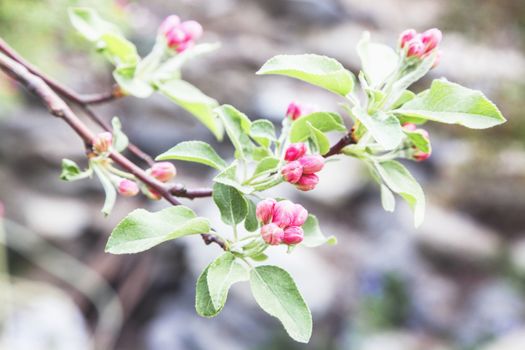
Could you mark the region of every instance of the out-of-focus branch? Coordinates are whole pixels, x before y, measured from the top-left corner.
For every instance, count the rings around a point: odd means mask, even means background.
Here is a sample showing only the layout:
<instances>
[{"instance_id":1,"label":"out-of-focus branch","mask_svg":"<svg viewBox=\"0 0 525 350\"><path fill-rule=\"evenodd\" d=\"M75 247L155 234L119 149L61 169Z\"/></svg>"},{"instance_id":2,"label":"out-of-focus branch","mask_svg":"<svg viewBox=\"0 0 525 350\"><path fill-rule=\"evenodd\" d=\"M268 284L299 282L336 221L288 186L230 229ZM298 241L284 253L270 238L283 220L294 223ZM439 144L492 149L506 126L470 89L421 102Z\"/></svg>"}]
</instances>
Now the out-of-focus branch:
<instances>
[{"instance_id":1,"label":"out-of-focus branch","mask_svg":"<svg viewBox=\"0 0 525 350\"><path fill-rule=\"evenodd\" d=\"M335 144L333 145L327 153L322 156L326 158L341 153L342 149L347 146L356 142L351 138L351 133L349 132L344 136Z\"/></svg>"}]
</instances>

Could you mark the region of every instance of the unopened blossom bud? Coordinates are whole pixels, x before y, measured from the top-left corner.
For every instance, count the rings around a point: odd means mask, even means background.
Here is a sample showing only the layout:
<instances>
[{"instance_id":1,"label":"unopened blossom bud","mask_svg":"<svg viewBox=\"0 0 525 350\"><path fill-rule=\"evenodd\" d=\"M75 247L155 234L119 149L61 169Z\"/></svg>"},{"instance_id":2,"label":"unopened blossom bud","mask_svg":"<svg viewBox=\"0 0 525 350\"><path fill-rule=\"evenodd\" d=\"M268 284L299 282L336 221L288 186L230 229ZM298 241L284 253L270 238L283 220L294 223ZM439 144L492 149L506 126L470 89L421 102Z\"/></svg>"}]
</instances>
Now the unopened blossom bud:
<instances>
[{"instance_id":1,"label":"unopened blossom bud","mask_svg":"<svg viewBox=\"0 0 525 350\"><path fill-rule=\"evenodd\" d=\"M421 40L425 47L424 52L424 53L428 53L435 49L438 46L442 39L442 34L440 30L436 28L433 28L426 31L421 34Z\"/></svg>"},{"instance_id":2,"label":"unopened blossom bud","mask_svg":"<svg viewBox=\"0 0 525 350\"><path fill-rule=\"evenodd\" d=\"M200 23L196 21L192 20L190 20L184 22L180 24L181 29L194 41L198 40L202 35L203 33L203 29Z\"/></svg>"},{"instance_id":3,"label":"unopened blossom bud","mask_svg":"<svg viewBox=\"0 0 525 350\"><path fill-rule=\"evenodd\" d=\"M282 168L281 173L283 176L284 180L291 183L295 183L299 180L302 175L303 170L302 169L302 165L298 162L300 161L292 161L286 165Z\"/></svg>"},{"instance_id":4,"label":"unopened blossom bud","mask_svg":"<svg viewBox=\"0 0 525 350\"><path fill-rule=\"evenodd\" d=\"M425 46L422 41L419 35L407 43L408 50L407 48L407 57L420 57L424 54L425 50Z\"/></svg>"},{"instance_id":5,"label":"unopened blossom bud","mask_svg":"<svg viewBox=\"0 0 525 350\"><path fill-rule=\"evenodd\" d=\"M276 202L274 199L269 198L261 201L257 204L256 211L256 216L258 220L265 224L270 222L272 220L274 209Z\"/></svg>"},{"instance_id":6,"label":"unopened blossom bud","mask_svg":"<svg viewBox=\"0 0 525 350\"><path fill-rule=\"evenodd\" d=\"M415 131L417 128L416 124L412 123L408 123L408 122L403 124L403 128L408 131Z\"/></svg>"},{"instance_id":7,"label":"unopened blossom bud","mask_svg":"<svg viewBox=\"0 0 525 350\"><path fill-rule=\"evenodd\" d=\"M285 229L282 241L282 243L289 245L294 245L298 244L302 242L304 238L304 232L302 228L297 226L292 226Z\"/></svg>"},{"instance_id":8,"label":"unopened blossom bud","mask_svg":"<svg viewBox=\"0 0 525 350\"><path fill-rule=\"evenodd\" d=\"M93 142L93 149L96 153L101 154L109 151L110 148L112 144L112 134L109 132L103 132L98 134L97 135Z\"/></svg>"},{"instance_id":9,"label":"unopened blossom bud","mask_svg":"<svg viewBox=\"0 0 525 350\"><path fill-rule=\"evenodd\" d=\"M180 24L180 19L178 16L174 15L170 15L164 19L159 28L159 31L165 35Z\"/></svg>"},{"instance_id":10,"label":"unopened blossom bud","mask_svg":"<svg viewBox=\"0 0 525 350\"><path fill-rule=\"evenodd\" d=\"M274 212L272 222L276 224L280 227L285 228L289 226L301 226L306 221L308 214L305 208L288 200L284 200L276 203L274 207Z\"/></svg>"},{"instance_id":11,"label":"unopened blossom bud","mask_svg":"<svg viewBox=\"0 0 525 350\"><path fill-rule=\"evenodd\" d=\"M283 229L277 225L273 223L270 223L263 226L262 225L261 231L261 235L264 241L268 244L273 245L277 245L281 243L283 239L284 233Z\"/></svg>"},{"instance_id":12,"label":"unopened blossom bud","mask_svg":"<svg viewBox=\"0 0 525 350\"><path fill-rule=\"evenodd\" d=\"M288 106L286 113L286 116L294 120L298 119L303 113L302 108L302 106L295 102L291 102Z\"/></svg>"},{"instance_id":13,"label":"unopened blossom bud","mask_svg":"<svg viewBox=\"0 0 525 350\"><path fill-rule=\"evenodd\" d=\"M193 46L196 40L200 38L202 35L203 30L201 25L195 21L187 21L180 23L180 19L176 16L168 16L161 25L160 30L166 39L168 47L174 49L180 53Z\"/></svg>"},{"instance_id":14,"label":"unopened blossom bud","mask_svg":"<svg viewBox=\"0 0 525 350\"><path fill-rule=\"evenodd\" d=\"M118 184L118 193L122 195L128 197L134 196L138 194L139 190L137 183L128 179L121 179Z\"/></svg>"},{"instance_id":15,"label":"unopened blossom bud","mask_svg":"<svg viewBox=\"0 0 525 350\"><path fill-rule=\"evenodd\" d=\"M406 44L414 38L417 34L417 32L413 29L405 29L400 35L399 42L399 46L402 48L404 48Z\"/></svg>"},{"instance_id":16,"label":"unopened blossom bud","mask_svg":"<svg viewBox=\"0 0 525 350\"><path fill-rule=\"evenodd\" d=\"M158 180L162 182L167 182L171 180L176 174L176 170L175 166L171 163L167 162L158 162L153 165L150 170L150 174Z\"/></svg>"},{"instance_id":17,"label":"unopened blossom bud","mask_svg":"<svg viewBox=\"0 0 525 350\"><path fill-rule=\"evenodd\" d=\"M291 222L290 226L297 226L299 227L303 225L306 221L308 217L308 212L303 206L299 204L295 204L293 210L293 219Z\"/></svg>"},{"instance_id":18,"label":"unopened blossom bud","mask_svg":"<svg viewBox=\"0 0 525 350\"><path fill-rule=\"evenodd\" d=\"M294 143L289 145L285 152L285 156L284 159L289 162L294 161L306 154L307 149L306 144L302 143Z\"/></svg>"},{"instance_id":19,"label":"unopened blossom bud","mask_svg":"<svg viewBox=\"0 0 525 350\"><path fill-rule=\"evenodd\" d=\"M314 189L315 188L319 181L319 177L315 174L306 174L302 176L301 177L297 183L295 183L297 189L298 189L302 191L309 191Z\"/></svg>"},{"instance_id":20,"label":"unopened blossom bud","mask_svg":"<svg viewBox=\"0 0 525 350\"><path fill-rule=\"evenodd\" d=\"M431 156L431 152L423 152L419 150L416 150L413 154L412 156L414 160L419 161L423 161L427 159Z\"/></svg>"},{"instance_id":21,"label":"unopened blossom bud","mask_svg":"<svg viewBox=\"0 0 525 350\"><path fill-rule=\"evenodd\" d=\"M322 156L318 155L308 155L300 158L299 161L303 168L303 174L313 174L323 169L324 165L324 159Z\"/></svg>"}]
</instances>

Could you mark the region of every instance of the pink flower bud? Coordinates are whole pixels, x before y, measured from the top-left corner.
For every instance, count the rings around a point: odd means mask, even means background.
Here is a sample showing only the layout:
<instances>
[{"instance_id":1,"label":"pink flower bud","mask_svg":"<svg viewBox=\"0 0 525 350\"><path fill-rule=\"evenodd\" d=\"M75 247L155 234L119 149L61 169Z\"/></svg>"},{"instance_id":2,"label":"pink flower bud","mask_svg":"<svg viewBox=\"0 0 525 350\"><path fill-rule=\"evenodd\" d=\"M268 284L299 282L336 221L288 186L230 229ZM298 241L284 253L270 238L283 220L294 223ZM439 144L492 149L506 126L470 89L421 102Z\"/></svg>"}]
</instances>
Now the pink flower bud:
<instances>
[{"instance_id":1,"label":"pink flower bud","mask_svg":"<svg viewBox=\"0 0 525 350\"><path fill-rule=\"evenodd\" d=\"M319 180L318 176L315 174L304 174L306 175L302 175L300 179L296 183L296 188L302 191L308 191L313 190L316 186L318 184Z\"/></svg>"},{"instance_id":2,"label":"pink flower bud","mask_svg":"<svg viewBox=\"0 0 525 350\"><path fill-rule=\"evenodd\" d=\"M415 131L417 128L416 124L412 123L408 123L408 122L403 124L403 128L408 131Z\"/></svg>"},{"instance_id":3,"label":"pink flower bud","mask_svg":"<svg viewBox=\"0 0 525 350\"><path fill-rule=\"evenodd\" d=\"M436 55L435 60L431 68L436 68L439 64L441 62L442 54L443 56L443 51L441 50L439 50Z\"/></svg>"},{"instance_id":4,"label":"pink flower bud","mask_svg":"<svg viewBox=\"0 0 525 350\"><path fill-rule=\"evenodd\" d=\"M428 140L429 140L430 136L429 138L429 134L427 130L423 129L417 129L416 131L422 135Z\"/></svg>"},{"instance_id":5,"label":"pink flower bud","mask_svg":"<svg viewBox=\"0 0 525 350\"><path fill-rule=\"evenodd\" d=\"M283 239L284 233L283 229L275 224L274 223L270 223L263 226L262 225L261 231L261 235L264 241L268 244L273 245L277 245L281 243Z\"/></svg>"},{"instance_id":6,"label":"pink flower bud","mask_svg":"<svg viewBox=\"0 0 525 350\"><path fill-rule=\"evenodd\" d=\"M101 154L109 151L110 148L112 144L112 134L109 132L103 132L98 134L95 138L93 142L93 149L96 153Z\"/></svg>"},{"instance_id":7,"label":"pink flower bud","mask_svg":"<svg viewBox=\"0 0 525 350\"><path fill-rule=\"evenodd\" d=\"M290 119L295 120L299 118L302 114L302 107L298 103L292 102L291 102L288 107L286 112L286 116L292 118Z\"/></svg>"},{"instance_id":8,"label":"pink flower bud","mask_svg":"<svg viewBox=\"0 0 525 350\"><path fill-rule=\"evenodd\" d=\"M299 204L295 204L288 200L284 200L276 203L274 207L274 212L272 222L276 224L280 227L285 228L289 226L301 226L306 220L308 216L307 210Z\"/></svg>"},{"instance_id":9,"label":"pink flower bud","mask_svg":"<svg viewBox=\"0 0 525 350\"><path fill-rule=\"evenodd\" d=\"M286 165L282 168L281 173L283 176L285 181L292 183L296 183L300 178L302 174L302 168L301 164L297 161L292 161Z\"/></svg>"},{"instance_id":10,"label":"pink flower bud","mask_svg":"<svg viewBox=\"0 0 525 350\"><path fill-rule=\"evenodd\" d=\"M303 168L303 174L313 174L323 169L324 165L324 159L322 156L316 155L308 155L300 158L299 161Z\"/></svg>"},{"instance_id":11,"label":"pink flower bud","mask_svg":"<svg viewBox=\"0 0 525 350\"><path fill-rule=\"evenodd\" d=\"M431 152L426 153L419 150L416 150L413 154L412 156L414 160L419 161L417 162L423 161L427 159L431 156Z\"/></svg>"},{"instance_id":12,"label":"pink flower bud","mask_svg":"<svg viewBox=\"0 0 525 350\"><path fill-rule=\"evenodd\" d=\"M165 35L180 24L180 19L178 16L174 15L170 15L164 19L159 28L159 31Z\"/></svg>"},{"instance_id":13,"label":"pink flower bud","mask_svg":"<svg viewBox=\"0 0 525 350\"><path fill-rule=\"evenodd\" d=\"M408 49L407 50L407 57L420 57L424 54L425 50L425 46L422 41L420 36L418 35L410 41L407 44Z\"/></svg>"},{"instance_id":14,"label":"pink flower bud","mask_svg":"<svg viewBox=\"0 0 525 350\"><path fill-rule=\"evenodd\" d=\"M168 162L158 162L160 163L156 163L151 167L150 172L150 174L158 180L162 182L167 182L171 180L176 174L176 169L174 165Z\"/></svg>"},{"instance_id":15,"label":"pink flower bud","mask_svg":"<svg viewBox=\"0 0 525 350\"><path fill-rule=\"evenodd\" d=\"M417 32L413 29L405 29L400 35L399 42L399 46L402 48L404 48L406 44L414 38L417 34Z\"/></svg>"},{"instance_id":16,"label":"pink flower bud","mask_svg":"<svg viewBox=\"0 0 525 350\"><path fill-rule=\"evenodd\" d=\"M282 243L289 245L294 245L298 244L302 242L304 237L304 233L302 228L297 226L293 226L286 228L284 231L284 235L282 241Z\"/></svg>"},{"instance_id":17,"label":"pink flower bud","mask_svg":"<svg viewBox=\"0 0 525 350\"><path fill-rule=\"evenodd\" d=\"M436 28L433 28L428 30L421 34L421 40L425 47L424 49L424 53L428 53L435 49L438 46L442 39L442 34L440 30Z\"/></svg>"},{"instance_id":18,"label":"pink flower bud","mask_svg":"<svg viewBox=\"0 0 525 350\"><path fill-rule=\"evenodd\" d=\"M305 154L306 154L307 149L306 144L302 143L294 143L289 145L285 152L285 156L284 159L289 162L297 160Z\"/></svg>"},{"instance_id":19,"label":"pink flower bud","mask_svg":"<svg viewBox=\"0 0 525 350\"><path fill-rule=\"evenodd\" d=\"M118 185L118 193L124 196L129 197L137 195L139 191L139 188L136 182L132 181L128 179L121 179Z\"/></svg>"},{"instance_id":20,"label":"pink flower bud","mask_svg":"<svg viewBox=\"0 0 525 350\"><path fill-rule=\"evenodd\" d=\"M168 46L180 53L193 46L194 46L196 40L202 36L203 30L201 25L195 21L187 21L180 23L179 17L170 19L170 15L161 26L161 30L166 38Z\"/></svg>"},{"instance_id":21,"label":"pink flower bud","mask_svg":"<svg viewBox=\"0 0 525 350\"><path fill-rule=\"evenodd\" d=\"M265 224L271 222L273 216L274 208L276 202L274 199L268 198L270 199L265 199L261 201L257 204L256 211L256 216L258 220Z\"/></svg>"},{"instance_id":22,"label":"pink flower bud","mask_svg":"<svg viewBox=\"0 0 525 350\"><path fill-rule=\"evenodd\" d=\"M203 33L203 29L201 25L201 24L196 21L192 20L188 21L186 21L182 23L181 23L180 27L187 35L190 39L190 40L195 41L199 39L202 35Z\"/></svg>"}]
</instances>

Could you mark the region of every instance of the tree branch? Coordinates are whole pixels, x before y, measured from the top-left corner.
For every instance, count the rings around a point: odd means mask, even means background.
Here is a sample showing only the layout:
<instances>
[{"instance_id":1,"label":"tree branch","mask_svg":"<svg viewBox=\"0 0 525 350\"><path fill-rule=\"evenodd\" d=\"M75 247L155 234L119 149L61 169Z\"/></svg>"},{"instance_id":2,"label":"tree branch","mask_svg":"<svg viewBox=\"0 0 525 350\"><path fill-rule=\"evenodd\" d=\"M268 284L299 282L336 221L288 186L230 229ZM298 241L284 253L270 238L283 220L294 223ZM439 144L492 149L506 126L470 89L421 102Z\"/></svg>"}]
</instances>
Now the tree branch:
<instances>
[{"instance_id":1,"label":"tree branch","mask_svg":"<svg viewBox=\"0 0 525 350\"><path fill-rule=\"evenodd\" d=\"M4 54L0 53L0 69L6 73L40 98L51 114L65 121L77 134L83 141L87 148L91 148L95 136L91 130L85 125L44 79L32 72L22 64ZM178 205L182 204L173 196L172 191L182 197L194 198L211 195L211 191L204 190L188 190L178 185L175 187L169 188L164 184L149 175L142 169L136 165L123 155L117 152L111 151L109 157L117 164L128 172L132 174L143 183L157 192L172 205ZM217 237L207 234L203 234L203 238L206 244L213 242L217 243L224 249L226 244Z\"/></svg>"},{"instance_id":2,"label":"tree branch","mask_svg":"<svg viewBox=\"0 0 525 350\"><path fill-rule=\"evenodd\" d=\"M355 144L356 142L352 139L351 134L351 132L348 132L347 134L340 139L337 143L333 145L327 153L322 156L326 158L341 153L342 149L347 146L351 144Z\"/></svg>"}]
</instances>

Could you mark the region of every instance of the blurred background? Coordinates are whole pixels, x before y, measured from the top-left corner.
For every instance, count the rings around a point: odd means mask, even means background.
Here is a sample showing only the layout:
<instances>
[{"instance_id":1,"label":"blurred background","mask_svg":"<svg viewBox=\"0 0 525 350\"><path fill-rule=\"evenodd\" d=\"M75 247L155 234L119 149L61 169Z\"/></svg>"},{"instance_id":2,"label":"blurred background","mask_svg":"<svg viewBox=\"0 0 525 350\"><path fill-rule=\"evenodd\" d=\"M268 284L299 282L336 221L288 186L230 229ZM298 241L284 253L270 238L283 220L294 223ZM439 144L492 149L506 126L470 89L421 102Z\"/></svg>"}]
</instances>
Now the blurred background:
<instances>
[{"instance_id":1,"label":"blurred background","mask_svg":"<svg viewBox=\"0 0 525 350\"><path fill-rule=\"evenodd\" d=\"M74 31L67 19L66 7L80 4L94 7L106 18L121 25L143 55L151 49L158 25L169 13L200 21L206 30L202 42L222 42L221 50L191 62L183 71L186 79L222 103L231 103L254 119L264 117L279 124L290 101L314 103L326 110L337 110L337 100L320 89L283 77L255 77L254 72L270 57L279 53L319 53L334 57L356 73L360 64L354 47L366 29L374 40L395 45L400 31L410 27L421 30L439 26L444 32L442 64L412 89L425 89L433 78L442 77L483 91L499 106L509 122L492 130L473 131L457 126L428 124L434 149L431 159L421 164L408 164L427 194L428 210L424 225L415 231L410 210L401 204L393 215L382 210L378 190L359 161L329 162L317 190L302 195L284 183L274 193L300 202L319 217L325 234L336 235L340 244L311 250L299 248L289 255L278 252L270 261L285 266L295 278L314 314L314 331L310 345L296 344L288 338L277 321L259 310L244 283L233 288L225 308L216 319L202 319L194 312L194 285L199 272L220 253L218 246L205 246L197 236L163 244L140 255L114 256L102 252L108 235L121 218L139 205L155 211L167 204L121 198L109 219L100 214L104 194L96 179L69 183L59 180L61 158L69 158L86 165L82 142L59 120L50 116L38 101L2 74L0 81L0 199L5 205L5 229L0 236L9 248L0 252L0 267L9 266L10 277L0 274L0 348L8 350L89 349L95 339L113 349L165 350L170 349L231 349L482 350L525 350L525 82L525 2L521 0L372 0L134 0L0 0L0 36L45 72L81 93L108 91L112 84L110 67ZM118 114L130 139L154 156L181 141L197 138L212 143L225 158L232 153L229 143L217 144L207 130L161 95L146 100L127 98L95 108L107 120ZM208 185L213 174L207 167L178 162L178 181L191 187ZM203 199L188 203L202 216L219 218L211 200Z\"/></svg>"}]
</instances>

